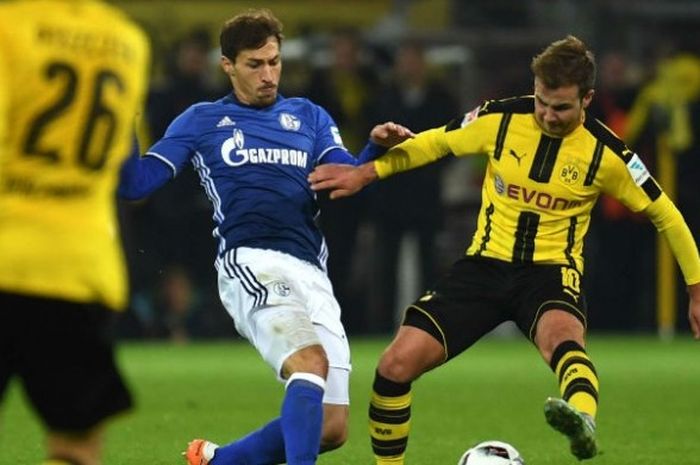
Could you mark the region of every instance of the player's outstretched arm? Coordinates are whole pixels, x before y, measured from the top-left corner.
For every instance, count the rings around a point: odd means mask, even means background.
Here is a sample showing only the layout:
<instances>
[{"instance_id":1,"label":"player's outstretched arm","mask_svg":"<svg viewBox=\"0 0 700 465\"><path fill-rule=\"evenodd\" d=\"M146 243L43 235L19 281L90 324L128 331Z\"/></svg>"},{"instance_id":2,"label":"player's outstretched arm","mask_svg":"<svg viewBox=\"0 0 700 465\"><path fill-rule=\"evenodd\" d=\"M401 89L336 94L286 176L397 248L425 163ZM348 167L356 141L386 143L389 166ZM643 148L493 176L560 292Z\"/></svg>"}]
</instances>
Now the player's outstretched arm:
<instances>
[{"instance_id":1,"label":"player's outstretched arm","mask_svg":"<svg viewBox=\"0 0 700 465\"><path fill-rule=\"evenodd\" d=\"M358 166L339 164L328 164L317 166L314 171L310 174L308 179L311 185L311 189L315 191L326 190L330 190L330 199L335 199L352 195L356 193L369 184L378 178L373 162L369 162Z\"/></svg>"},{"instance_id":2,"label":"player's outstretched arm","mask_svg":"<svg viewBox=\"0 0 700 465\"><path fill-rule=\"evenodd\" d=\"M321 164L330 164L335 163L346 164L357 166L376 159L384 154L390 148L402 142L415 136L411 130L404 126L391 122L387 122L375 126L370 133L369 141L360 153L355 157L344 149L339 147L327 153L322 159Z\"/></svg>"},{"instance_id":3,"label":"player's outstretched arm","mask_svg":"<svg viewBox=\"0 0 700 465\"><path fill-rule=\"evenodd\" d=\"M645 212L657 229L665 238L680 267L686 282L689 295L689 309L688 313L691 329L695 338L700 340L700 281L700 254L691 232L681 214L670 199L663 194L646 208Z\"/></svg>"},{"instance_id":4,"label":"player's outstretched arm","mask_svg":"<svg viewBox=\"0 0 700 465\"><path fill-rule=\"evenodd\" d=\"M691 328L694 338L700 340L700 283L696 283L688 286L689 300L689 319Z\"/></svg>"},{"instance_id":5,"label":"player's outstretched arm","mask_svg":"<svg viewBox=\"0 0 700 465\"><path fill-rule=\"evenodd\" d=\"M120 198L127 200L139 200L149 195L163 185L174 176L174 172L160 159L153 157L141 157L138 143L135 141L130 155L123 164L120 172L120 176L117 193Z\"/></svg>"}]
</instances>

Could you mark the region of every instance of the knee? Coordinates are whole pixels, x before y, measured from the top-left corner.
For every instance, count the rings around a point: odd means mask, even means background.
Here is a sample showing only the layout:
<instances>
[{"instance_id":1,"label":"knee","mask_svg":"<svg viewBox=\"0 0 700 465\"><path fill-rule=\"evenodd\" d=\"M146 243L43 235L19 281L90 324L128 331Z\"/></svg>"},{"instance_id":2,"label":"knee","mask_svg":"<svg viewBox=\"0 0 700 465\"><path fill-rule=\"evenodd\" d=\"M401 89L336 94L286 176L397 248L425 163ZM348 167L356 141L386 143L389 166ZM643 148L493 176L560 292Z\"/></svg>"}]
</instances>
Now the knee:
<instances>
[{"instance_id":1,"label":"knee","mask_svg":"<svg viewBox=\"0 0 700 465\"><path fill-rule=\"evenodd\" d=\"M347 417L343 418L342 416L335 416L326 419L324 422L321 439L321 453L339 448L347 441L348 435Z\"/></svg>"},{"instance_id":2,"label":"knee","mask_svg":"<svg viewBox=\"0 0 700 465\"><path fill-rule=\"evenodd\" d=\"M394 382L401 383L409 383L416 379L421 373L416 372L414 365L408 357L396 351L388 351L383 354L378 364L377 371L384 377Z\"/></svg>"},{"instance_id":3,"label":"knee","mask_svg":"<svg viewBox=\"0 0 700 465\"><path fill-rule=\"evenodd\" d=\"M329 362L324 351L320 351L322 352L309 361L308 365L303 371L312 373L316 374L320 376L324 379L326 379L328 375L329 366Z\"/></svg>"},{"instance_id":4,"label":"knee","mask_svg":"<svg viewBox=\"0 0 700 465\"><path fill-rule=\"evenodd\" d=\"M324 452L332 450L339 448L344 445L347 440L348 433L347 432L347 427L340 428L324 431L321 440L321 451Z\"/></svg>"},{"instance_id":5,"label":"knee","mask_svg":"<svg viewBox=\"0 0 700 465\"><path fill-rule=\"evenodd\" d=\"M325 351L321 345L314 345L300 350L289 357L285 361L282 367L282 376L286 379L293 373L299 372L312 373L317 375L325 379L327 378L329 363Z\"/></svg>"},{"instance_id":6,"label":"knee","mask_svg":"<svg viewBox=\"0 0 700 465\"><path fill-rule=\"evenodd\" d=\"M583 325L579 320L569 313L562 311L555 310L546 312L541 318L537 326L537 332L535 338L535 343L541 355L546 362L550 363L553 354L556 349L562 342L570 340L575 342L584 347L585 343L584 339L585 329Z\"/></svg>"}]
</instances>

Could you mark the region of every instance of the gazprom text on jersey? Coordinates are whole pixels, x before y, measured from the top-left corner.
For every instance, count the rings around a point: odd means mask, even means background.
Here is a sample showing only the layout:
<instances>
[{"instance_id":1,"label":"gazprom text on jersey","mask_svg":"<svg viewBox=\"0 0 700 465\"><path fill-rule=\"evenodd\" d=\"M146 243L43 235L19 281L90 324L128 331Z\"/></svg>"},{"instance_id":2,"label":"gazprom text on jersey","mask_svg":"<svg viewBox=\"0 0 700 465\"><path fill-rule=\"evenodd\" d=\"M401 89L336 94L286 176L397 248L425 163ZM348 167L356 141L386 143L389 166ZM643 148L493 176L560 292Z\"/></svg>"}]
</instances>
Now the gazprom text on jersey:
<instances>
[{"instance_id":1,"label":"gazprom text on jersey","mask_svg":"<svg viewBox=\"0 0 700 465\"><path fill-rule=\"evenodd\" d=\"M261 163L291 165L303 168L307 168L308 158L308 153L300 150L273 148L251 148L249 149L238 149L232 152L222 151L223 158L228 165L235 166L239 166L246 163Z\"/></svg>"}]
</instances>

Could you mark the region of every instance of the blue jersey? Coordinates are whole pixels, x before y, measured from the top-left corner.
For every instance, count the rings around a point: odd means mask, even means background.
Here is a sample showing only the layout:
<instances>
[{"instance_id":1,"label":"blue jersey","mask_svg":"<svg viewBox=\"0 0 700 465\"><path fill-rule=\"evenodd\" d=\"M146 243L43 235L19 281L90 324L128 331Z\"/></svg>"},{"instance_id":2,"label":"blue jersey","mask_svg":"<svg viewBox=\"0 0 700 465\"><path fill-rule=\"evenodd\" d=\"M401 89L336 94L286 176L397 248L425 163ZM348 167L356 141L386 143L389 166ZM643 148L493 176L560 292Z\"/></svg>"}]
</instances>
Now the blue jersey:
<instances>
[{"instance_id":1,"label":"blue jersey","mask_svg":"<svg viewBox=\"0 0 700 465\"><path fill-rule=\"evenodd\" d=\"M358 160L351 156L344 147L336 125L324 109L303 98L278 98L275 104L262 108L246 106L230 95L215 102L198 103L187 109L172 122L163 138L148 150L144 158L153 157L161 161L159 168L168 166L174 176L191 160L214 208L215 234L219 241L219 257L228 250L241 246L277 250L325 268L327 250L323 236L316 223L318 208L315 194L310 188L307 177L320 162L341 162L357 164ZM135 170L137 166L132 159L122 173L121 193L129 187L124 171ZM139 197L160 186L149 181L153 186L141 191Z\"/></svg>"}]
</instances>

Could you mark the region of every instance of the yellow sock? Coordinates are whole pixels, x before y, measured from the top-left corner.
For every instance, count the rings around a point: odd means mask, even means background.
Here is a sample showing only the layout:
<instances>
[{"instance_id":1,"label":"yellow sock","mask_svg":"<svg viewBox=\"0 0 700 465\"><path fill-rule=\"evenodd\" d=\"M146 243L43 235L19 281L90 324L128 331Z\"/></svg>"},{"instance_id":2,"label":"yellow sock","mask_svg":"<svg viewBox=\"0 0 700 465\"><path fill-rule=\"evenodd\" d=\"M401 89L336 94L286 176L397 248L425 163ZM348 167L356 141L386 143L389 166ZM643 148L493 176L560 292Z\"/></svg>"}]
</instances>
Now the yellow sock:
<instances>
[{"instance_id":1,"label":"yellow sock","mask_svg":"<svg viewBox=\"0 0 700 465\"><path fill-rule=\"evenodd\" d=\"M597 412L599 389L599 382L595 368L584 348L574 341L565 341L555 349L550 365L558 378L562 398L579 411L590 415L595 418Z\"/></svg>"},{"instance_id":2,"label":"yellow sock","mask_svg":"<svg viewBox=\"0 0 700 465\"><path fill-rule=\"evenodd\" d=\"M377 465L403 465L405 452L407 446L410 423L410 409L411 399L410 384L395 383L383 377L377 372L375 376L369 410L369 428L372 446Z\"/></svg>"}]
</instances>

